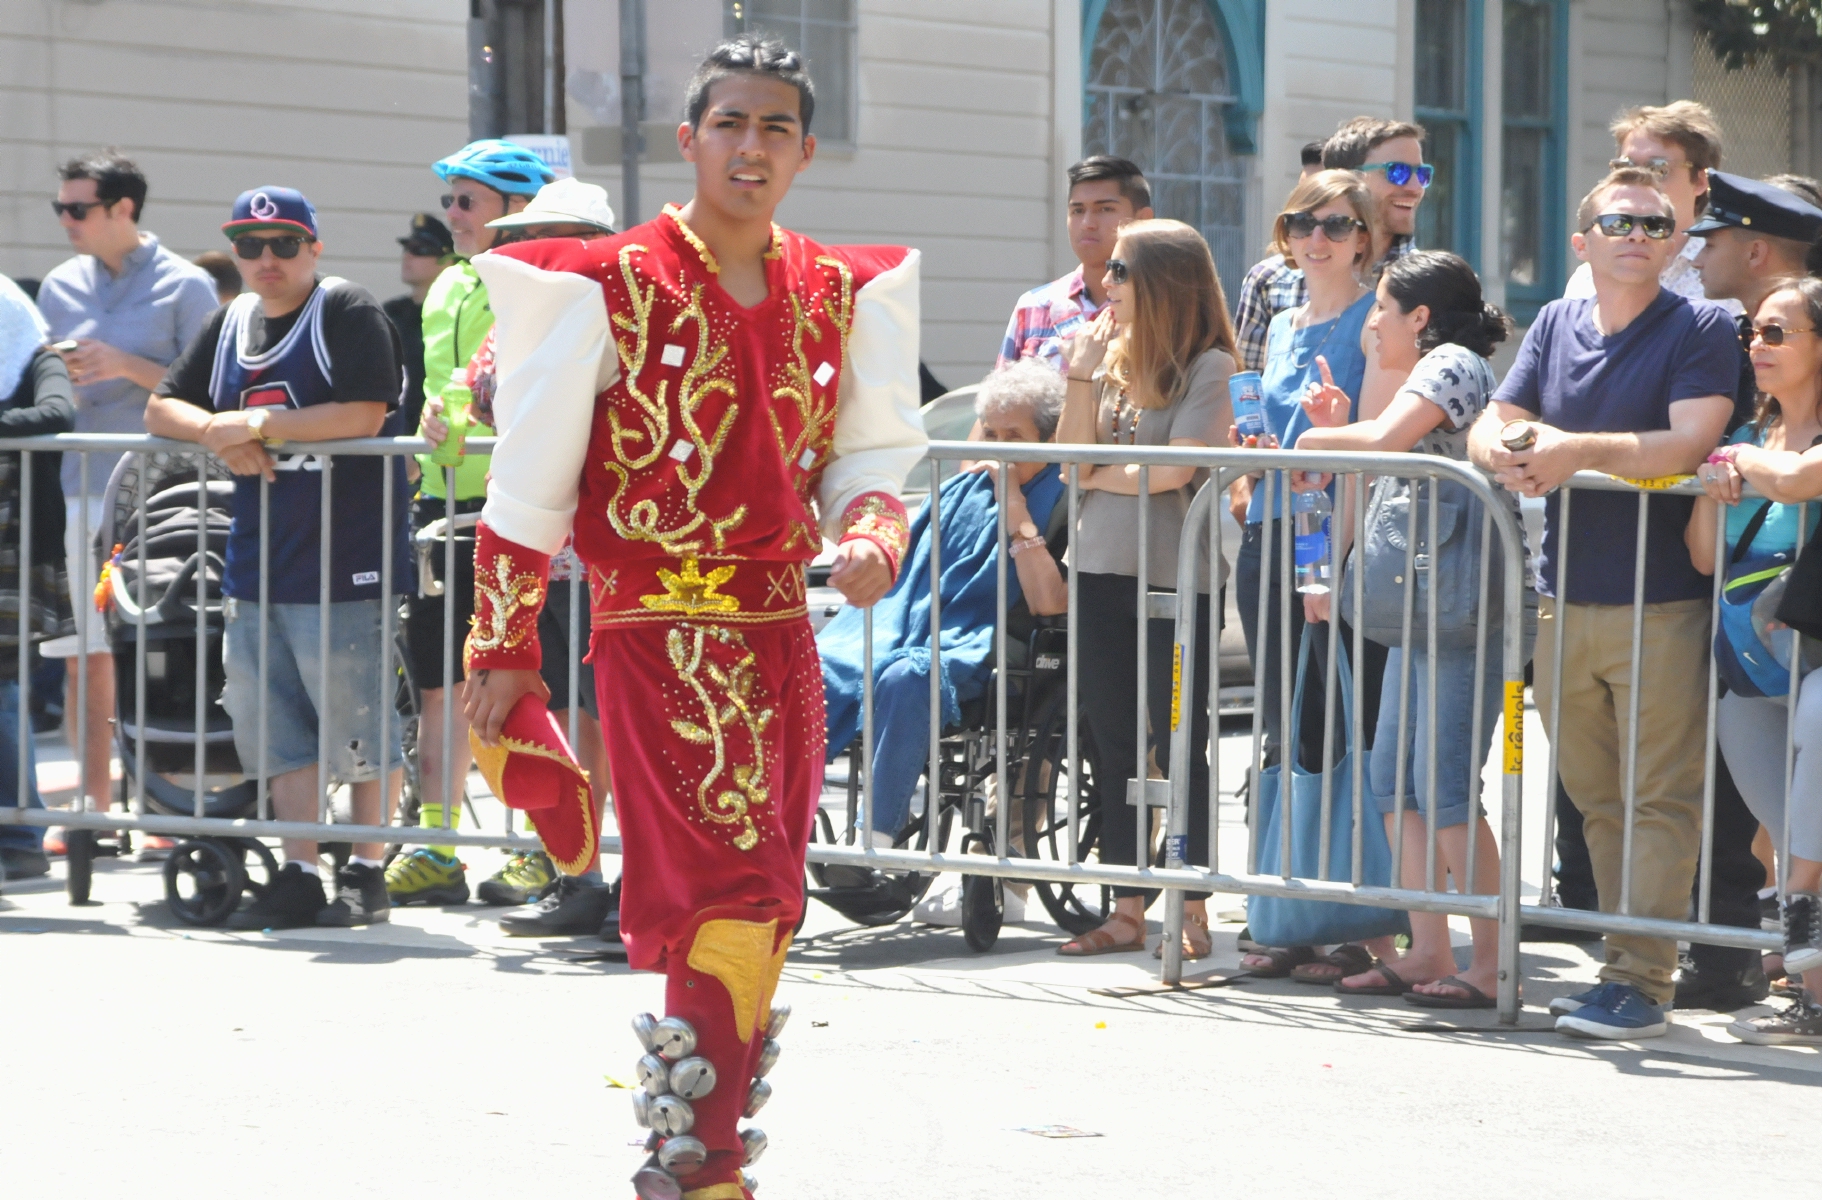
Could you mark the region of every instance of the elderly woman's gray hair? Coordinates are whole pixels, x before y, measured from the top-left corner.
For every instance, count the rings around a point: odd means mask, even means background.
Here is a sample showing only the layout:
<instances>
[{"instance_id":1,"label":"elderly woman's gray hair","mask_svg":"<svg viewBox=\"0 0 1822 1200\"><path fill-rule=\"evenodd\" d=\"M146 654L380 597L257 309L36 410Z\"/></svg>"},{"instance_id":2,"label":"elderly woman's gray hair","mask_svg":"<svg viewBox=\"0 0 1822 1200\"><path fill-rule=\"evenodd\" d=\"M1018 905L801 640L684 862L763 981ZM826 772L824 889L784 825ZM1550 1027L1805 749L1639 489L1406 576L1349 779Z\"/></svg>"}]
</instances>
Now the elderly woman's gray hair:
<instances>
[{"instance_id":1,"label":"elderly woman's gray hair","mask_svg":"<svg viewBox=\"0 0 1822 1200\"><path fill-rule=\"evenodd\" d=\"M1041 440L1048 442L1055 434L1065 400L1065 381L1056 369L1037 359L1026 358L989 373L980 386L975 403L976 415L981 418L1014 418L1027 414L1036 426Z\"/></svg>"}]
</instances>

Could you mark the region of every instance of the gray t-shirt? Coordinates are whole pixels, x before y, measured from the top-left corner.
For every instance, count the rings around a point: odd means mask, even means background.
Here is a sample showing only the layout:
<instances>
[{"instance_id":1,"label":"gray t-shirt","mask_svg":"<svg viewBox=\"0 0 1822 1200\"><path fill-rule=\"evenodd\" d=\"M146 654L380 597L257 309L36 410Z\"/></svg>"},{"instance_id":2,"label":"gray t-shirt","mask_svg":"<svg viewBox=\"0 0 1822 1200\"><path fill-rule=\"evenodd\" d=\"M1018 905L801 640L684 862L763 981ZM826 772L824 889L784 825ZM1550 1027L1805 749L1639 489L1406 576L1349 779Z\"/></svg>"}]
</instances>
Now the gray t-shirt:
<instances>
[{"instance_id":1,"label":"gray t-shirt","mask_svg":"<svg viewBox=\"0 0 1822 1200\"><path fill-rule=\"evenodd\" d=\"M1236 367L1226 352L1210 349L1193 361L1183 394L1164 409L1139 409L1121 403L1119 392L1098 373L1097 443L1162 447L1177 439L1191 439L1212 447L1225 446L1227 429L1232 422L1228 378ZM1139 498L1092 489L1082 496L1076 540L1070 549L1073 569L1089 573L1138 577ZM1207 476L1199 471L1190 485L1175 491L1153 493L1149 500L1149 587L1173 590L1177 584L1179 540L1191 497ZM1205 548L1199 590L1210 590Z\"/></svg>"},{"instance_id":2,"label":"gray t-shirt","mask_svg":"<svg viewBox=\"0 0 1822 1200\"><path fill-rule=\"evenodd\" d=\"M78 255L53 268L42 281L37 305L49 326L51 340L94 339L167 367L200 332L219 304L212 278L203 270L161 245L153 234L141 232L141 245L127 256L117 277L92 256ZM124 377L76 387L76 433L143 433L148 389ZM90 454L89 495L103 495L117 455L112 453ZM81 488L79 455L65 454L61 479L65 496L76 496Z\"/></svg>"}]
</instances>

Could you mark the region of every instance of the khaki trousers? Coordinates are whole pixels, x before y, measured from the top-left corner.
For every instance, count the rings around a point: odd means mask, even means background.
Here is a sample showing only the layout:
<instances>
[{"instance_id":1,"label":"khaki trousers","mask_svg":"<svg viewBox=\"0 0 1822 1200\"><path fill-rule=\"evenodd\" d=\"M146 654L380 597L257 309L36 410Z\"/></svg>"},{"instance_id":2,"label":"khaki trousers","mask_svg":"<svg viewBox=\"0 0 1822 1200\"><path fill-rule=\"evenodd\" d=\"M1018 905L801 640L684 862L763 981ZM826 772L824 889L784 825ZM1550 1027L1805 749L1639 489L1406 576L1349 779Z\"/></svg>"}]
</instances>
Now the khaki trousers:
<instances>
[{"instance_id":1,"label":"khaki trousers","mask_svg":"<svg viewBox=\"0 0 1822 1200\"><path fill-rule=\"evenodd\" d=\"M1704 599L1645 605L1642 623L1636 789L1627 913L1641 917L1685 920L1700 850L1710 603ZM1563 638L1558 760L1562 782L1582 818L1602 912L1620 912L1625 865L1625 775L1627 754L1634 740L1629 731L1632 609L1628 606L1566 604L1542 598L1534 676L1536 705L1547 732L1550 726L1556 637ZM1660 1005L1674 997L1675 940L1627 934L1608 934L1601 980L1632 985Z\"/></svg>"}]
</instances>

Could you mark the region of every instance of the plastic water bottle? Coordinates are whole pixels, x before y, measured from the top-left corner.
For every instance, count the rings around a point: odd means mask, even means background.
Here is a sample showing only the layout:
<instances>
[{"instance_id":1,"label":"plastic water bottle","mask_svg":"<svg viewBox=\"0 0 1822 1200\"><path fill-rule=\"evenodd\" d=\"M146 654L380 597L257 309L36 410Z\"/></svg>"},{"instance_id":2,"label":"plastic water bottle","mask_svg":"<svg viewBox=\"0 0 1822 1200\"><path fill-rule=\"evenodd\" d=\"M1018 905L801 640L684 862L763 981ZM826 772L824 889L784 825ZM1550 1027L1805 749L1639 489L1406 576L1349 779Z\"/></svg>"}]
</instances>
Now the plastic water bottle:
<instances>
[{"instance_id":1,"label":"plastic water bottle","mask_svg":"<svg viewBox=\"0 0 1822 1200\"><path fill-rule=\"evenodd\" d=\"M1292 500L1292 513L1294 541L1295 587L1300 594L1328 594L1331 589L1330 545L1328 524L1332 506L1325 490L1312 490L1294 493Z\"/></svg>"}]
</instances>

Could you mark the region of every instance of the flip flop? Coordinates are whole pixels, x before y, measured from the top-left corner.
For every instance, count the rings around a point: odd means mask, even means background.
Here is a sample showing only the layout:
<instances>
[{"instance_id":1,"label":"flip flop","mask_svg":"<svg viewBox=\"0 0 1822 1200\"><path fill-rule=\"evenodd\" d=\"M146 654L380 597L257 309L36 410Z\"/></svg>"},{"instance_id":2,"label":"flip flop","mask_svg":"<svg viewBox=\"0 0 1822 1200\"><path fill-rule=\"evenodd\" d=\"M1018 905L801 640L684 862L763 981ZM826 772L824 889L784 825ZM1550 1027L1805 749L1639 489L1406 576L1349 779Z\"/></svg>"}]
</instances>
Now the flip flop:
<instances>
[{"instance_id":1,"label":"flip flop","mask_svg":"<svg viewBox=\"0 0 1822 1200\"><path fill-rule=\"evenodd\" d=\"M1401 996L1407 994L1414 985L1406 982L1383 960L1373 959L1370 965L1356 974L1364 974L1370 971L1377 971L1386 982L1381 985L1372 985L1357 987L1346 986L1342 980L1336 980L1333 986L1338 995Z\"/></svg>"},{"instance_id":2,"label":"flip flop","mask_svg":"<svg viewBox=\"0 0 1822 1200\"><path fill-rule=\"evenodd\" d=\"M1292 980L1299 983L1325 987L1333 986L1341 979L1370 970L1378 962L1362 945L1345 943L1291 973ZM1338 973L1308 970L1312 968L1331 968Z\"/></svg>"},{"instance_id":3,"label":"flip flop","mask_svg":"<svg viewBox=\"0 0 1822 1200\"><path fill-rule=\"evenodd\" d=\"M1451 974L1435 983L1461 989L1468 995L1462 996L1428 994L1413 990L1405 992L1403 997L1406 1003L1420 1007L1435 1009L1487 1009L1497 1007L1497 1002L1478 988Z\"/></svg>"},{"instance_id":4,"label":"flip flop","mask_svg":"<svg viewBox=\"0 0 1822 1200\"><path fill-rule=\"evenodd\" d=\"M1317 957L1312 946L1283 948L1264 947L1246 952L1245 958L1256 954L1266 956L1270 961L1270 966L1256 967L1241 966L1243 970L1258 978L1282 978L1290 975L1294 968L1312 961Z\"/></svg>"}]
</instances>

